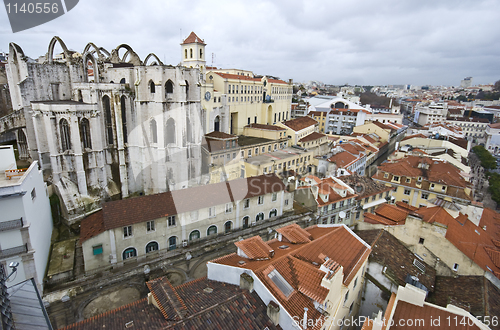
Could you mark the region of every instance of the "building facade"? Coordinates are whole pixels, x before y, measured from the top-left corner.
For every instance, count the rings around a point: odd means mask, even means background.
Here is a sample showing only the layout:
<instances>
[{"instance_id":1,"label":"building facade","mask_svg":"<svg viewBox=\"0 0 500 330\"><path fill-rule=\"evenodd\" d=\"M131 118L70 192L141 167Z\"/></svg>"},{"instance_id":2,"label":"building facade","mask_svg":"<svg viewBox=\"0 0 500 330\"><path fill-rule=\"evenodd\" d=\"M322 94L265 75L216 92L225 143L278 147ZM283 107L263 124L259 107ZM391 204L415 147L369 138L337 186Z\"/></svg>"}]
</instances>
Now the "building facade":
<instances>
[{"instance_id":1,"label":"building facade","mask_svg":"<svg viewBox=\"0 0 500 330\"><path fill-rule=\"evenodd\" d=\"M274 175L263 175L246 179L241 179L158 194L105 203L102 209L83 220L81 226L81 238L86 271L142 260L147 256L162 251L168 251L235 230L247 228L258 222L281 216L293 208L293 193L288 192L279 178Z\"/></svg>"}]
</instances>

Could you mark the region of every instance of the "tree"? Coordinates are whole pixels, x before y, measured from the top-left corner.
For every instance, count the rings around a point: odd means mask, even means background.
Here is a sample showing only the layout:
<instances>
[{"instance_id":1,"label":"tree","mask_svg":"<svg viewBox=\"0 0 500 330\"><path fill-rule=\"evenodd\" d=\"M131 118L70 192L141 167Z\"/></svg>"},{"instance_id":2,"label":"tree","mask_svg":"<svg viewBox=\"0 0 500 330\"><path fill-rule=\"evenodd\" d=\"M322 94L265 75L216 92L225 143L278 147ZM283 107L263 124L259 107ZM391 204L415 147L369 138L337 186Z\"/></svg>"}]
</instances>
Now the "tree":
<instances>
[{"instance_id":1,"label":"tree","mask_svg":"<svg viewBox=\"0 0 500 330\"><path fill-rule=\"evenodd\" d=\"M499 80L495 82L494 86L494 90L499 91L500 93L500 80Z\"/></svg>"},{"instance_id":2,"label":"tree","mask_svg":"<svg viewBox=\"0 0 500 330\"><path fill-rule=\"evenodd\" d=\"M482 146L479 145L474 147L473 146L472 150L478 157L481 162L481 166L485 168L486 169L495 169L496 167L496 159L492 156L490 152L489 152Z\"/></svg>"}]
</instances>

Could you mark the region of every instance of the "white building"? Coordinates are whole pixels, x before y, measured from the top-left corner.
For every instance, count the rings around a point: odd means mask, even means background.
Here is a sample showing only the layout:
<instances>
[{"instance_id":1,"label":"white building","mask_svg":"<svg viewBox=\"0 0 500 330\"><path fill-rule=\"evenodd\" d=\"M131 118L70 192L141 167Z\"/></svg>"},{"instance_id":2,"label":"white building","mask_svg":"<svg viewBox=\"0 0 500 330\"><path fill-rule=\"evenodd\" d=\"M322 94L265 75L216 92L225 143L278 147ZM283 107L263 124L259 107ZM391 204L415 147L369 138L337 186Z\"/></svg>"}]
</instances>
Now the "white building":
<instances>
[{"instance_id":1,"label":"white building","mask_svg":"<svg viewBox=\"0 0 500 330\"><path fill-rule=\"evenodd\" d=\"M497 124L489 124L486 129L485 134L486 138L486 142L485 146L487 150L491 153L497 155L500 151L500 123L495 123Z\"/></svg>"},{"instance_id":2,"label":"white building","mask_svg":"<svg viewBox=\"0 0 500 330\"><path fill-rule=\"evenodd\" d=\"M19 266L16 273L8 280L7 285L11 286L32 278L41 290L46 267L50 249L53 224L47 188L43 180L42 171L38 169L38 162L34 161L28 169L17 169L12 146L0 146L0 202L0 263L10 270L7 266L12 262L18 262Z\"/></svg>"}]
</instances>

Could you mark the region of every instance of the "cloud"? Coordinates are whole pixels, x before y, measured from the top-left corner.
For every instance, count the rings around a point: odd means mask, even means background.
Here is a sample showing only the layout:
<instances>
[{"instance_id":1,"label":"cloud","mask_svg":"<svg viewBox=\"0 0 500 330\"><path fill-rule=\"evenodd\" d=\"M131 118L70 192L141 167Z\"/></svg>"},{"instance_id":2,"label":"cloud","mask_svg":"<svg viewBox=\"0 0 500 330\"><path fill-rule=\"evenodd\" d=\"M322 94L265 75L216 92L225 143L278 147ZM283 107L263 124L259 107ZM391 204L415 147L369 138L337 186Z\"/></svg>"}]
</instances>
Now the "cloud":
<instances>
[{"instance_id":1,"label":"cloud","mask_svg":"<svg viewBox=\"0 0 500 330\"><path fill-rule=\"evenodd\" d=\"M122 43L128 43L143 58L152 51L168 64L179 64L181 55L179 43L193 30L207 43L207 60L220 67L248 69L260 74L268 74L298 81L317 80L334 84L406 84L457 85L465 76L474 76L474 83L489 83L500 79L500 43L500 27L497 22L497 14L500 10L500 2L493 0L444 0L440 1L386 0L379 2L367 0L335 1L304 0L248 1L170 1L152 0L139 2L130 0L118 1L81 0L75 9L56 20L24 32L12 34L4 11L0 10L0 50L7 51L9 42L14 41L22 47L27 55L35 58L44 54L52 35L59 35L71 49L82 51L89 40L109 50Z\"/></svg>"}]
</instances>

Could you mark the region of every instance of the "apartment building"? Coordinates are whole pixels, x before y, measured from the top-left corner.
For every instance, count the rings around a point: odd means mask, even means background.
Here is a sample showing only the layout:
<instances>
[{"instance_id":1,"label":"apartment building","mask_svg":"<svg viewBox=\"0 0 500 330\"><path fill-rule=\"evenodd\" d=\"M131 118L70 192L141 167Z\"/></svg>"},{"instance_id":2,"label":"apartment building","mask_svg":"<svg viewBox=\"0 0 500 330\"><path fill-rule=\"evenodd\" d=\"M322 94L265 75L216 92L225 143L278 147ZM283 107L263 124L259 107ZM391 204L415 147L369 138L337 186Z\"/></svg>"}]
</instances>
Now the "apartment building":
<instances>
[{"instance_id":1,"label":"apartment building","mask_svg":"<svg viewBox=\"0 0 500 330\"><path fill-rule=\"evenodd\" d=\"M229 180L233 180L245 177L245 167L240 153L241 148L238 143L238 136L233 135L218 131L214 131L204 136L205 142L202 146L203 160L202 167L208 171L209 179L209 183L216 183Z\"/></svg>"},{"instance_id":2,"label":"apartment building","mask_svg":"<svg viewBox=\"0 0 500 330\"><path fill-rule=\"evenodd\" d=\"M13 262L19 263L16 273L6 283L9 287L33 278L40 292L43 286L43 282L50 250L53 224L47 188L36 160L28 168L18 169L16 163L12 146L0 146L0 168L2 172L0 178L0 262L6 269L9 264Z\"/></svg>"},{"instance_id":3,"label":"apartment building","mask_svg":"<svg viewBox=\"0 0 500 330\"><path fill-rule=\"evenodd\" d=\"M287 191L281 180L276 175L271 174L213 184L158 194L105 203L101 210L82 220L81 227L81 240L86 271L142 260L152 254L175 249L180 246L186 246L195 242L235 230L246 228L257 222L277 217L291 210L293 205L293 194Z\"/></svg>"},{"instance_id":4,"label":"apartment building","mask_svg":"<svg viewBox=\"0 0 500 330\"><path fill-rule=\"evenodd\" d=\"M374 180L382 183L393 188L392 196L398 201L404 202L414 207L426 206L428 201L438 199L463 205L467 205L471 203L473 199L472 197L471 184L465 180L458 168L447 162L426 157L408 156L408 157L390 162L384 163L378 167L378 171L373 177Z\"/></svg>"},{"instance_id":5,"label":"apartment building","mask_svg":"<svg viewBox=\"0 0 500 330\"><path fill-rule=\"evenodd\" d=\"M265 242L258 236L236 242L237 252L208 262L208 279L236 285L244 283L245 287L255 291L266 305L271 305L279 314L275 317L282 329L328 329L337 330L343 327L341 320L357 315L361 299L361 291L364 284L364 275L371 248L345 225L317 225L303 229L295 224L276 229L276 238Z\"/></svg>"},{"instance_id":6,"label":"apartment building","mask_svg":"<svg viewBox=\"0 0 500 330\"><path fill-rule=\"evenodd\" d=\"M486 143L487 138L486 133L487 128L490 123L487 119L474 117L470 118L466 118L462 117L463 118L457 118L451 119L451 118L447 120L448 123L455 125L461 128L464 135L465 135L465 139L472 141L477 144Z\"/></svg>"}]
</instances>

